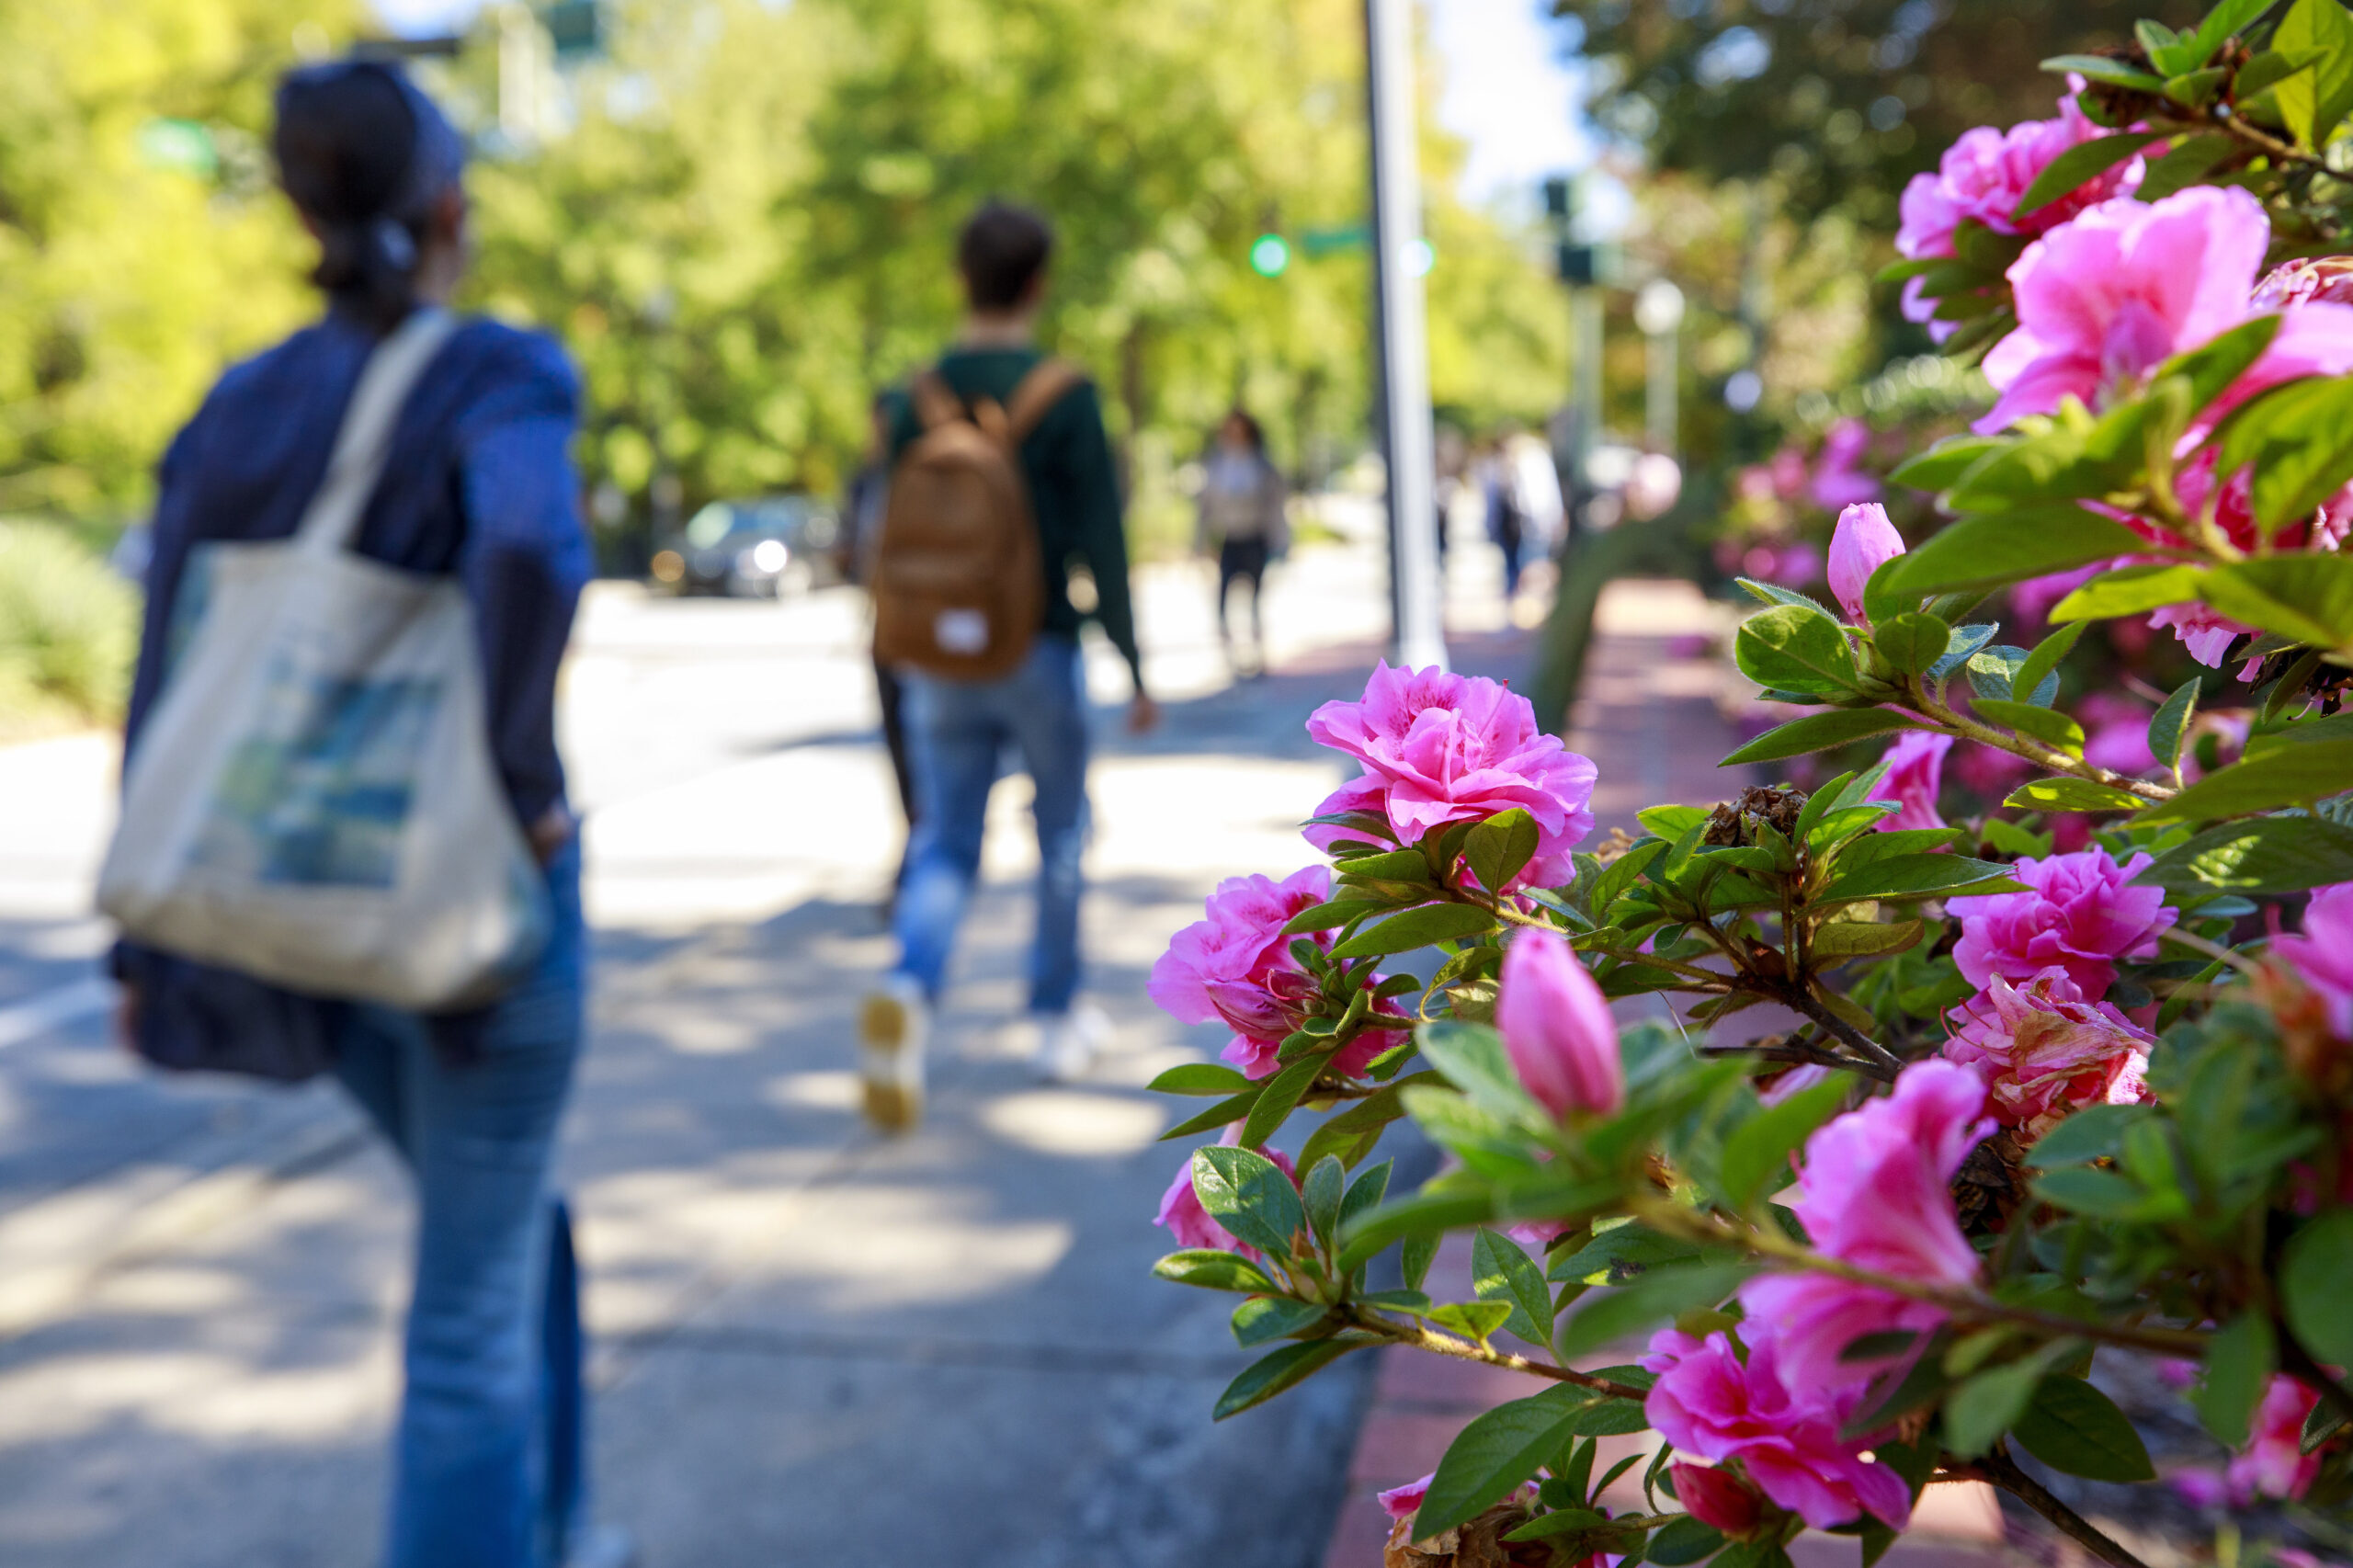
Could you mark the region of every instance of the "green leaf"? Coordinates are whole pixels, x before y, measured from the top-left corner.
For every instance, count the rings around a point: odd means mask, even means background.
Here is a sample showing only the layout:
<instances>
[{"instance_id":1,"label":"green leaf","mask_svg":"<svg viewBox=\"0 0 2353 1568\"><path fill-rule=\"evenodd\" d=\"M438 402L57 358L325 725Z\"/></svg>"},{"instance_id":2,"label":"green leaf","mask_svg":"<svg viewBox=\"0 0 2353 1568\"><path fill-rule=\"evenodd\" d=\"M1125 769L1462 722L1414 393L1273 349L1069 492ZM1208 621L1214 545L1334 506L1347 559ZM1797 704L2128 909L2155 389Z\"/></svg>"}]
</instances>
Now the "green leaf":
<instances>
[{"instance_id":1,"label":"green leaf","mask_svg":"<svg viewBox=\"0 0 2353 1568\"><path fill-rule=\"evenodd\" d=\"M1257 1360L1235 1378L1221 1394L1213 1409L1213 1419L1222 1420L1276 1397L1357 1346L1358 1342L1337 1339L1324 1339L1286 1346Z\"/></svg>"},{"instance_id":2,"label":"green leaf","mask_svg":"<svg viewBox=\"0 0 2353 1568\"><path fill-rule=\"evenodd\" d=\"M2096 1218L2122 1220L2137 1217L2148 1202L2149 1196L2137 1183L2113 1171L2075 1166L2051 1171L2033 1184L2034 1195L2055 1206Z\"/></svg>"},{"instance_id":3,"label":"green leaf","mask_svg":"<svg viewBox=\"0 0 2353 1568\"><path fill-rule=\"evenodd\" d=\"M1591 1397L1584 1390L1563 1385L1490 1409L1465 1425L1440 1460L1412 1526L1413 1539L1426 1540L1457 1527L1515 1491L1541 1467L1570 1432L1570 1424Z\"/></svg>"},{"instance_id":4,"label":"green leaf","mask_svg":"<svg viewBox=\"0 0 2353 1568\"><path fill-rule=\"evenodd\" d=\"M2076 189L2126 160L2150 142L2165 139L2163 132L2120 132L2075 144L2052 161L2028 188L2010 215L2014 222Z\"/></svg>"},{"instance_id":5,"label":"green leaf","mask_svg":"<svg viewBox=\"0 0 2353 1568\"><path fill-rule=\"evenodd\" d=\"M1506 1120L1544 1122L1552 1119L1525 1091L1497 1031L1490 1026L1443 1020L1423 1025L1415 1033L1425 1058L1447 1080L1482 1108Z\"/></svg>"},{"instance_id":6,"label":"green leaf","mask_svg":"<svg viewBox=\"0 0 2353 1568\"><path fill-rule=\"evenodd\" d=\"M1201 1288L1250 1293L1271 1292L1279 1289L1271 1278L1253 1263L1233 1253L1213 1249L1185 1249L1165 1256L1154 1264L1153 1273L1161 1279Z\"/></svg>"},{"instance_id":7,"label":"green leaf","mask_svg":"<svg viewBox=\"0 0 2353 1568\"><path fill-rule=\"evenodd\" d=\"M2275 50L2267 50L2253 56L2239 70L2234 83L2234 97L2243 104L2291 76L2315 67L2322 58L2321 54L2309 52L2292 55Z\"/></svg>"},{"instance_id":8,"label":"green leaf","mask_svg":"<svg viewBox=\"0 0 2353 1568\"><path fill-rule=\"evenodd\" d=\"M1248 1089L1242 1091L1168 1130L1160 1135L1159 1141L1165 1142L1192 1136L1203 1131L1224 1127L1245 1118L1264 1090L1265 1083L1254 1083Z\"/></svg>"},{"instance_id":9,"label":"green leaf","mask_svg":"<svg viewBox=\"0 0 2353 1568\"><path fill-rule=\"evenodd\" d=\"M1339 868L1342 875L1349 879L1382 882L1427 883L1434 880L1427 857L1417 847L1380 852L1349 858Z\"/></svg>"},{"instance_id":10,"label":"green leaf","mask_svg":"<svg viewBox=\"0 0 2353 1568\"><path fill-rule=\"evenodd\" d=\"M2226 892L2243 894L2284 894L2353 880L2353 828L2321 818L2273 816L2242 820L2206 830L2162 855L2135 880L2178 892Z\"/></svg>"},{"instance_id":11,"label":"green leaf","mask_svg":"<svg viewBox=\"0 0 2353 1568\"><path fill-rule=\"evenodd\" d=\"M1990 622L1955 626L1945 653L1927 672L1932 678L1948 678L1954 671L1961 668L1998 633L1998 626Z\"/></svg>"},{"instance_id":12,"label":"green leaf","mask_svg":"<svg viewBox=\"0 0 2353 1568\"><path fill-rule=\"evenodd\" d=\"M1881 956L1907 950L1919 943L1924 932L1924 923L1916 919L1893 923L1840 920L1824 924L1817 929L1811 949L1813 955L1826 964L1859 957Z\"/></svg>"},{"instance_id":13,"label":"green leaf","mask_svg":"<svg viewBox=\"0 0 2353 1568\"><path fill-rule=\"evenodd\" d=\"M1857 688L1859 676L1850 646L1837 622L1824 612L1784 605L1760 612L1743 622L1735 639L1735 659L1742 672L1759 684L1776 689L1814 695L1845 696Z\"/></svg>"},{"instance_id":14,"label":"green leaf","mask_svg":"<svg viewBox=\"0 0 2353 1568\"><path fill-rule=\"evenodd\" d=\"M1261 1148L1283 1124L1329 1060L1320 1053L1312 1053L1292 1061L1268 1080L1249 1112L1240 1139L1244 1149Z\"/></svg>"},{"instance_id":15,"label":"green leaf","mask_svg":"<svg viewBox=\"0 0 2353 1568\"><path fill-rule=\"evenodd\" d=\"M2046 72L2081 74L2088 80L2145 93L2161 94L2165 85L2164 78L2131 67L2107 55L2066 54L2042 60L2040 69Z\"/></svg>"},{"instance_id":16,"label":"green leaf","mask_svg":"<svg viewBox=\"0 0 2353 1568\"><path fill-rule=\"evenodd\" d=\"M1311 1230L1326 1246L1331 1244L1336 1229L1346 1186L1346 1172L1338 1158L1327 1155L1314 1163L1301 1186L1302 1199Z\"/></svg>"},{"instance_id":17,"label":"green leaf","mask_svg":"<svg viewBox=\"0 0 2353 1568\"><path fill-rule=\"evenodd\" d=\"M1384 1199L1394 1165L1394 1160L1385 1160L1362 1171L1350 1185L1340 1206L1339 1220L1343 1227L1359 1215L1375 1208Z\"/></svg>"},{"instance_id":18,"label":"green leaf","mask_svg":"<svg viewBox=\"0 0 2353 1568\"><path fill-rule=\"evenodd\" d=\"M2238 1449L2247 1443L2254 1409L2268 1389L2276 1363L2277 1346L2270 1318L2261 1312L2245 1312L2209 1341L2202 1381L2190 1397L2209 1432L2226 1448Z\"/></svg>"},{"instance_id":19,"label":"green leaf","mask_svg":"<svg viewBox=\"0 0 2353 1568\"><path fill-rule=\"evenodd\" d=\"M2312 742L2225 767L2144 813L2142 822L2197 821L2243 815L2315 801L2353 787L2353 739Z\"/></svg>"},{"instance_id":20,"label":"green leaf","mask_svg":"<svg viewBox=\"0 0 2353 1568\"><path fill-rule=\"evenodd\" d=\"M1895 562L1901 559L1900 555L1881 562L1867 579L1863 593L1863 602L1866 619L1876 626L1901 615L1917 612L1920 608L1919 600L1893 588Z\"/></svg>"},{"instance_id":21,"label":"green leaf","mask_svg":"<svg viewBox=\"0 0 2353 1568\"><path fill-rule=\"evenodd\" d=\"M1293 1236L1305 1222L1299 1191L1288 1176L1270 1160L1248 1148L1216 1144L1195 1151L1191 1166L1194 1189L1205 1210L1236 1238L1268 1254L1287 1257L1291 1252Z\"/></svg>"},{"instance_id":22,"label":"green leaf","mask_svg":"<svg viewBox=\"0 0 2353 1568\"><path fill-rule=\"evenodd\" d=\"M1747 1118L1724 1139L1719 1165L1719 1183L1728 1209L1745 1212L1776 1177L1789 1176L1790 1157L1815 1131L1844 1108L1849 1086L1843 1075L1833 1074L1827 1081L1802 1089Z\"/></svg>"},{"instance_id":23,"label":"green leaf","mask_svg":"<svg viewBox=\"0 0 2353 1568\"><path fill-rule=\"evenodd\" d=\"M2064 1119L2034 1143L2025 1161L2029 1165L2044 1169L2055 1169L2114 1156L2120 1149L2126 1130L2150 1113L2138 1106L2089 1106Z\"/></svg>"},{"instance_id":24,"label":"green leaf","mask_svg":"<svg viewBox=\"0 0 2353 1568\"><path fill-rule=\"evenodd\" d=\"M2151 203L2201 181L2213 168L2238 151L2238 145L2228 134L2207 132L2186 137L2149 165L2142 182L2132 194L2140 200Z\"/></svg>"},{"instance_id":25,"label":"green leaf","mask_svg":"<svg viewBox=\"0 0 2353 1568\"><path fill-rule=\"evenodd\" d=\"M2029 702L1980 697L1973 705L1977 716L2041 742L2067 755L2080 756L2085 744L2084 733L2075 721L2062 712Z\"/></svg>"},{"instance_id":26,"label":"green leaf","mask_svg":"<svg viewBox=\"0 0 2353 1568\"><path fill-rule=\"evenodd\" d=\"M1524 809L1513 808L1480 824L1472 830L1464 842L1463 856L1483 888L1495 893L1506 888L1534 857L1539 845L1539 829L1532 816Z\"/></svg>"},{"instance_id":27,"label":"green leaf","mask_svg":"<svg viewBox=\"0 0 2353 1568\"><path fill-rule=\"evenodd\" d=\"M2274 89L2286 124L2302 146L2316 150L2325 145L2336 126L2353 107L2353 17L2335 0L2298 0L2280 22L2270 41L2273 49L2289 53L2316 52L2320 57L2313 72L2292 76Z\"/></svg>"},{"instance_id":28,"label":"green leaf","mask_svg":"<svg viewBox=\"0 0 2353 1568\"><path fill-rule=\"evenodd\" d=\"M1725 1298L1755 1270L1739 1264L1699 1263L1691 1265L1654 1268L1608 1295L1587 1299L1567 1323L1560 1326L1556 1337L1559 1353L1564 1359L1579 1356L1692 1308L1712 1306Z\"/></svg>"},{"instance_id":29,"label":"green leaf","mask_svg":"<svg viewBox=\"0 0 2353 1568\"><path fill-rule=\"evenodd\" d=\"M1643 1401L1616 1397L1597 1400L1574 1419L1573 1429L1578 1436L1596 1437L1627 1435L1650 1429Z\"/></svg>"},{"instance_id":30,"label":"green leaf","mask_svg":"<svg viewBox=\"0 0 2353 1568\"><path fill-rule=\"evenodd\" d=\"M2188 729L2197 700L2202 688L2201 678L2192 677L2173 692L2152 717L2148 729L2148 744L2153 756L2161 766L2170 768L2177 763L2184 738Z\"/></svg>"},{"instance_id":31,"label":"green leaf","mask_svg":"<svg viewBox=\"0 0 2353 1568\"><path fill-rule=\"evenodd\" d=\"M1251 1081L1233 1068L1217 1063L1193 1062L1172 1067L1158 1074L1146 1087L1153 1092L1189 1096L1210 1096L1231 1095L1253 1087Z\"/></svg>"},{"instance_id":32,"label":"green leaf","mask_svg":"<svg viewBox=\"0 0 2353 1568\"><path fill-rule=\"evenodd\" d=\"M1920 727L1915 720L1899 710L1882 708L1845 709L1806 716L1775 727L1723 758L1719 766L1726 767L1777 760L1842 745L1859 739L1901 729Z\"/></svg>"},{"instance_id":33,"label":"green leaf","mask_svg":"<svg viewBox=\"0 0 2353 1568\"><path fill-rule=\"evenodd\" d=\"M2190 47L2190 63L2197 64L2211 60L2229 39L2243 32L2261 17L2278 0L2221 0L2208 13L2196 28Z\"/></svg>"},{"instance_id":34,"label":"green leaf","mask_svg":"<svg viewBox=\"0 0 2353 1568\"><path fill-rule=\"evenodd\" d=\"M1964 517L1935 534L1902 558L1905 564L1898 581L1904 591L1924 597L1938 592L1995 587L2122 555L2148 553L2150 544L2128 528L2074 505L2029 506L1995 514Z\"/></svg>"},{"instance_id":35,"label":"green leaf","mask_svg":"<svg viewBox=\"0 0 2353 1568\"><path fill-rule=\"evenodd\" d=\"M2036 1393L2045 1369L2038 1359L2030 1359L1979 1373L1964 1381L1948 1396L1942 1410L1946 1446L1958 1456L1972 1459L1983 1454L2018 1420Z\"/></svg>"},{"instance_id":36,"label":"green leaf","mask_svg":"<svg viewBox=\"0 0 2353 1568\"><path fill-rule=\"evenodd\" d=\"M1514 1311L1510 1303L1503 1301L1474 1301L1444 1304L1425 1314L1432 1323L1483 1346L1490 1337L1508 1322Z\"/></svg>"},{"instance_id":37,"label":"green leaf","mask_svg":"<svg viewBox=\"0 0 2353 1568\"><path fill-rule=\"evenodd\" d=\"M1232 1314L1230 1325L1237 1344L1247 1348L1302 1333L1324 1322L1330 1310L1323 1303L1261 1295L1238 1304Z\"/></svg>"},{"instance_id":38,"label":"green leaf","mask_svg":"<svg viewBox=\"0 0 2353 1568\"><path fill-rule=\"evenodd\" d=\"M2184 563L2131 565L2103 572L2065 596L2049 613L2053 625L2136 615L2165 606L2194 600L2204 567Z\"/></svg>"},{"instance_id":39,"label":"green leaf","mask_svg":"<svg viewBox=\"0 0 2353 1568\"><path fill-rule=\"evenodd\" d=\"M1488 912L1470 904L1447 903L1428 904L1410 909L1362 929L1331 949L1331 956L1337 959L1400 953L1493 930L1496 919Z\"/></svg>"},{"instance_id":40,"label":"green leaf","mask_svg":"<svg viewBox=\"0 0 2353 1568\"><path fill-rule=\"evenodd\" d=\"M2094 1480L2122 1483L2154 1480L2155 1473L2143 1443L2130 1421L2107 1395L2083 1378L2044 1376L2012 1430L2019 1442L2032 1456L2056 1471Z\"/></svg>"},{"instance_id":41,"label":"green leaf","mask_svg":"<svg viewBox=\"0 0 2353 1568\"><path fill-rule=\"evenodd\" d=\"M1683 1568L1705 1561L1723 1548L1726 1539L1722 1532L1687 1513L1675 1517L1652 1535L1643 1560L1661 1568Z\"/></svg>"},{"instance_id":42,"label":"green leaf","mask_svg":"<svg viewBox=\"0 0 2353 1568\"><path fill-rule=\"evenodd\" d=\"M2029 654L2025 662L2012 676L2012 694L2026 693L2028 701L2046 707L2056 697L2055 673L2060 661L2072 650L2086 630L2085 624L2077 623L2051 633ZM2046 681L2051 694L2045 697Z\"/></svg>"},{"instance_id":43,"label":"green leaf","mask_svg":"<svg viewBox=\"0 0 2353 1568\"><path fill-rule=\"evenodd\" d=\"M1871 634L1873 644L1889 664L1907 674L1918 675L1927 672L1944 655L1950 642L1951 629L1945 621L1926 613L1902 613L1874 626Z\"/></svg>"},{"instance_id":44,"label":"green leaf","mask_svg":"<svg viewBox=\"0 0 2353 1568\"><path fill-rule=\"evenodd\" d=\"M2054 776L2029 782L2014 790L2003 802L2006 806L2047 812L2099 812L2137 811L2150 802L2129 791L2067 776Z\"/></svg>"},{"instance_id":45,"label":"green leaf","mask_svg":"<svg viewBox=\"0 0 2353 1568\"><path fill-rule=\"evenodd\" d=\"M1633 1221L1597 1232L1591 1240L1572 1255L1554 1260L1547 1275L1552 1282L1574 1281L1590 1285L1620 1285L1634 1274L1659 1265L1694 1260L1700 1256L1699 1249L1689 1243L1658 1233Z\"/></svg>"},{"instance_id":46,"label":"green leaf","mask_svg":"<svg viewBox=\"0 0 2353 1568\"><path fill-rule=\"evenodd\" d=\"M2135 21L2134 34L2154 70L2169 77L2200 64L2203 61L2189 57L2188 45L2195 34L2177 35L2163 23L2145 17Z\"/></svg>"},{"instance_id":47,"label":"green leaf","mask_svg":"<svg viewBox=\"0 0 2353 1568\"><path fill-rule=\"evenodd\" d=\"M1828 616L1833 613L1819 601L1804 594L1775 585L1742 577L1735 579L1736 584L1752 597L1768 605L1789 606Z\"/></svg>"},{"instance_id":48,"label":"green leaf","mask_svg":"<svg viewBox=\"0 0 2353 1568\"><path fill-rule=\"evenodd\" d=\"M2269 389L2234 412L2222 436L2218 472L2231 475L2253 464L2252 507L2258 526L2268 536L2294 520L2309 516L2353 473L2353 380L2312 376ZM2337 11L2335 0L2315 0Z\"/></svg>"},{"instance_id":49,"label":"green leaf","mask_svg":"<svg viewBox=\"0 0 2353 1568\"><path fill-rule=\"evenodd\" d=\"M2291 1333L2316 1361L2342 1366L2353 1362L2353 1208L2328 1210L2296 1232L2284 1251L2279 1279L2284 1314Z\"/></svg>"},{"instance_id":50,"label":"green leaf","mask_svg":"<svg viewBox=\"0 0 2353 1568\"><path fill-rule=\"evenodd\" d=\"M1818 905L1865 900L1896 900L1935 896L2007 876L2009 868L2003 863L1943 853L1896 856L1866 863L1834 878L1813 901Z\"/></svg>"},{"instance_id":51,"label":"green leaf","mask_svg":"<svg viewBox=\"0 0 2353 1568\"><path fill-rule=\"evenodd\" d=\"M1513 1240L1498 1233L1483 1228L1474 1234L1472 1249L1473 1290L1482 1301L1506 1303L1514 1309L1506 1323L1511 1332L1537 1346L1549 1347L1552 1335L1553 1319L1552 1297L1542 1271Z\"/></svg>"},{"instance_id":52,"label":"green leaf","mask_svg":"<svg viewBox=\"0 0 2353 1568\"><path fill-rule=\"evenodd\" d=\"M2348 1419L2326 1400L2322 1400L2307 1414L2300 1437L2299 1448L2300 1455L2310 1456L2347 1426Z\"/></svg>"},{"instance_id":53,"label":"green leaf","mask_svg":"<svg viewBox=\"0 0 2353 1568\"><path fill-rule=\"evenodd\" d=\"M2353 647L2353 558L2332 553L2309 553L2252 559L2214 568L2200 578L2199 597L2226 616L2318 649L2339 650ZM2353 401L2346 408L2353 418Z\"/></svg>"},{"instance_id":54,"label":"green leaf","mask_svg":"<svg viewBox=\"0 0 2353 1568\"><path fill-rule=\"evenodd\" d=\"M1316 904L1292 917L1282 928L1280 935L1292 936L1310 934L1345 926L1351 921L1391 906L1382 900L1341 900Z\"/></svg>"},{"instance_id":55,"label":"green leaf","mask_svg":"<svg viewBox=\"0 0 2353 1568\"><path fill-rule=\"evenodd\" d=\"M1889 474L1890 482L1923 491L1937 492L1949 488L1977 461L2008 443L2006 437L1984 436L1961 436L1945 438L1933 448L1904 461Z\"/></svg>"}]
</instances>

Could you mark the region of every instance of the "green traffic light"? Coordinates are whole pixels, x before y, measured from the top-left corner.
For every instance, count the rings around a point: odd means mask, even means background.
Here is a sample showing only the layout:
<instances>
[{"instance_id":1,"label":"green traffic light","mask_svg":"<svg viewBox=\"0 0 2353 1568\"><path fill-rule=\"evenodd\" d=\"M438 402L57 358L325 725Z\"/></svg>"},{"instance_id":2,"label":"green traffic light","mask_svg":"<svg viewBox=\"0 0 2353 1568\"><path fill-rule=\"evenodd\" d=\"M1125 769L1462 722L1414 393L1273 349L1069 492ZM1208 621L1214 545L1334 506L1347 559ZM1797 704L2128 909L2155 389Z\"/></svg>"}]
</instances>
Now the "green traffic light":
<instances>
[{"instance_id":1,"label":"green traffic light","mask_svg":"<svg viewBox=\"0 0 2353 1568\"><path fill-rule=\"evenodd\" d=\"M1249 252L1250 266L1260 275L1270 278L1281 275L1288 267L1290 258L1290 247L1280 235L1269 233L1259 236L1254 243Z\"/></svg>"}]
</instances>

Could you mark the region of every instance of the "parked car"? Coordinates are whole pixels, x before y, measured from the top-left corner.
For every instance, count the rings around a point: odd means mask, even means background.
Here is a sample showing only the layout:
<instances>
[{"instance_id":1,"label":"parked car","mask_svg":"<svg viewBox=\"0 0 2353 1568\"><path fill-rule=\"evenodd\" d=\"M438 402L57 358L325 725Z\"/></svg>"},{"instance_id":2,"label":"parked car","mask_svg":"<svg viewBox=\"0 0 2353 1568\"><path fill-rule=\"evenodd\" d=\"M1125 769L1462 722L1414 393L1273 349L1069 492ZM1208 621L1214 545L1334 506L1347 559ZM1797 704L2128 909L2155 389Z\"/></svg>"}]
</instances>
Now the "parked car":
<instances>
[{"instance_id":1,"label":"parked car","mask_svg":"<svg viewBox=\"0 0 2353 1568\"><path fill-rule=\"evenodd\" d=\"M679 537L656 552L650 565L655 583L680 593L712 593L741 597L782 597L841 581L835 551L840 524L834 509L806 495L779 495L748 499L713 501L688 520Z\"/></svg>"}]
</instances>

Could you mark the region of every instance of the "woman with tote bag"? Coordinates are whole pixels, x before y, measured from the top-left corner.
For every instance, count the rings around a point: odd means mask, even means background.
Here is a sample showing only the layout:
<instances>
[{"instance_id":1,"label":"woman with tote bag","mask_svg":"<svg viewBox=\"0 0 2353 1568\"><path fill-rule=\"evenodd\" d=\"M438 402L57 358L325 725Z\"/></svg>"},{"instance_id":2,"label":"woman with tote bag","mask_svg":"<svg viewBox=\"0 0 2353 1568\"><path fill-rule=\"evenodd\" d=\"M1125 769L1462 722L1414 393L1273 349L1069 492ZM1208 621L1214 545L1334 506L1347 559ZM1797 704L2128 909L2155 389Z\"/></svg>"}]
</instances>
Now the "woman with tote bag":
<instances>
[{"instance_id":1,"label":"woman with tote bag","mask_svg":"<svg viewBox=\"0 0 2353 1568\"><path fill-rule=\"evenodd\" d=\"M420 1213L385 1562L389 1568L616 1568L632 1558L625 1537L585 1528L577 1282L566 1215L547 1187L551 1151L582 1040L585 973L577 846L552 729L555 676L589 562L567 449L577 422L577 381L561 348L545 337L446 311L466 257L462 138L394 65L355 60L300 69L279 85L274 144L282 186L320 245L325 318L226 373L162 461L142 643L127 723L124 821L100 879L100 904L124 929L115 960L131 1045L157 1062L290 1077L332 1070L396 1148L415 1177Z\"/></svg>"}]
</instances>

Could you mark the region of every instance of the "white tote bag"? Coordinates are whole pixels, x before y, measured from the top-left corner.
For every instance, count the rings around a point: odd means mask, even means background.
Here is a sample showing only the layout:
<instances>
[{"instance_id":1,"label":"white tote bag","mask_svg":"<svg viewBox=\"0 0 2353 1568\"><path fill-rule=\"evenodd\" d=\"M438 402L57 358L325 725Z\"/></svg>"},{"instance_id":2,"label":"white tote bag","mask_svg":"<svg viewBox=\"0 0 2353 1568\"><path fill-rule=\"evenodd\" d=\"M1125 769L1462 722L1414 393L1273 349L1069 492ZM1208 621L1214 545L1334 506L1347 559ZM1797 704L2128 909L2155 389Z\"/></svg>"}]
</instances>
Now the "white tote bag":
<instances>
[{"instance_id":1,"label":"white tote bag","mask_svg":"<svg viewBox=\"0 0 2353 1568\"><path fill-rule=\"evenodd\" d=\"M324 482L290 540L211 543L182 591L201 593L201 611L127 761L122 818L99 877L98 904L131 941L242 971L294 991L432 1012L486 1001L526 967L548 936L547 891L493 765L473 615L457 580L405 572L354 554L348 548L382 468L395 418L419 375L455 325L445 311L418 311L373 352L347 410Z\"/></svg>"}]
</instances>

